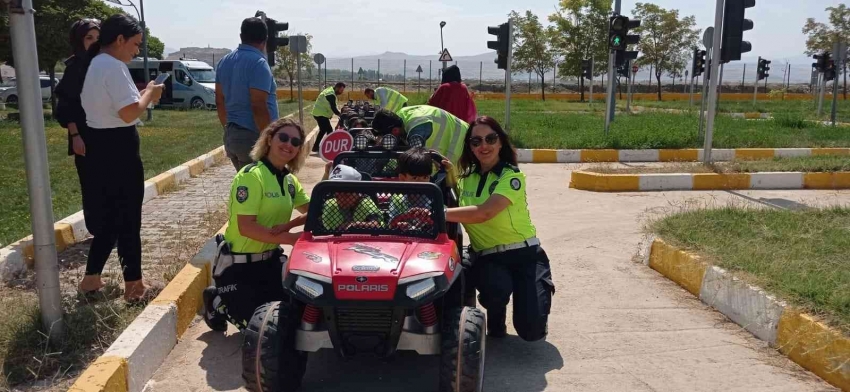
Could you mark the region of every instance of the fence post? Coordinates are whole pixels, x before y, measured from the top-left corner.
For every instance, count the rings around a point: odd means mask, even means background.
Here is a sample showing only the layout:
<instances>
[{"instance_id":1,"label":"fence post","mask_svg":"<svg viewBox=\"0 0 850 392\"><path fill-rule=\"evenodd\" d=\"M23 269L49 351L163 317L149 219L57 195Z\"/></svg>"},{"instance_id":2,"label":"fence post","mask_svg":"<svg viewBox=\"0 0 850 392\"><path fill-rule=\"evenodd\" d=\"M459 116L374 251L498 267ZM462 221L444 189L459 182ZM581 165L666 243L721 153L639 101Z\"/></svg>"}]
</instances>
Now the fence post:
<instances>
[{"instance_id":1,"label":"fence post","mask_svg":"<svg viewBox=\"0 0 850 392\"><path fill-rule=\"evenodd\" d=\"M381 81L380 74L380 59L378 59L377 68L377 85L380 86L380 79Z\"/></svg>"}]
</instances>

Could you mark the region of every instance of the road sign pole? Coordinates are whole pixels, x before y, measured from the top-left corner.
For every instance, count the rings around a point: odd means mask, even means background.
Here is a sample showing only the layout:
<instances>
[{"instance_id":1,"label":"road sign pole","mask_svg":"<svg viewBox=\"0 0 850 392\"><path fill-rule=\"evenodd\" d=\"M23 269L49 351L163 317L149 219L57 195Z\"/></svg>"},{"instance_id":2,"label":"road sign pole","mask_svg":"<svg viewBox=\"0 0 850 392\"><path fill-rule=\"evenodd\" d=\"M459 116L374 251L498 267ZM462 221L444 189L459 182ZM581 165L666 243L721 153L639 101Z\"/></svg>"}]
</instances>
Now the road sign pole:
<instances>
[{"instance_id":1,"label":"road sign pole","mask_svg":"<svg viewBox=\"0 0 850 392\"><path fill-rule=\"evenodd\" d=\"M709 81L710 85L708 92L708 113L706 123L706 134L704 148L704 163L710 163L711 159L713 136L713 129L716 111L717 97L717 90L719 77L720 55L719 55L724 4L724 0L716 0L716 7L715 23L713 32L712 53L718 55L711 63L710 69L713 76Z\"/></svg>"},{"instance_id":2,"label":"road sign pole","mask_svg":"<svg viewBox=\"0 0 850 392\"><path fill-rule=\"evenodd\" d=\"M36 290L39 300L42 325L51 341L58 341L62 336L64 328L63 324L58 265L54 231L54 221L48 160L41 94L38 71L38 60L32 0L22 0L8 5L11 44L14 57L18 88L23 145L33 238L36 280Z\"/></svg>"},{"instance_id":3,"label":"road sign pole","mask_svg":"<svg viewBox=\"0 0 850 392\"><path fill-rule=\"evenodd\" d=\"M508 51L506 69L505 76L506 74L506 90L505 94L506 106L505 121L504 128L506 132L510 129L511 85L511 76L513 48L513 20L509 19L508 23L509 29Z\"/></svg>"}]
</instances>

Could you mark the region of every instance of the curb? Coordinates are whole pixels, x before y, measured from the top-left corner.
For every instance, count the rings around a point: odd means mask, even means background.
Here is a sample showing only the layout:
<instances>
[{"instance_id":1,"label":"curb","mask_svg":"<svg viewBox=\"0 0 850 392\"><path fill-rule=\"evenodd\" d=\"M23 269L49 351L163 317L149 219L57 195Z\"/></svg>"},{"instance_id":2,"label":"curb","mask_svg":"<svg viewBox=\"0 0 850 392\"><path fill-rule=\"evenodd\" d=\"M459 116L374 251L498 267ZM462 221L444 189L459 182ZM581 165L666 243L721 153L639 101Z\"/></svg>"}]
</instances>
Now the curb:
<instances>
[{"instance_id":1,"label":"curb","mask_svg":"<svg viewBox=\"0 0 850 392\"><path fill-rule=\"evenodd\" d=\"M704 149L651 149L629 150L603 149L568 149L564 150L546 149L516 149L519 163L589 163L612 162L696 162L704 160ZM712 161L730 161L736 159L762 159L825 155L850 155L850 148L746 148L742 149L712 149Z\"/></svg>"},{"instance_id":2,"label":"curb","mask_svg":"<svg viewBox=\"0 0 850 392\"><path fill-rule=\"evenodd\" d=\"M747 284L723 269L703 262L700 257L672 246L659 239L653 239L649 257L645 259L645 264L681 286L699 298L704 303L714 308L748 331L797 363L830 383L845 391L850 391L850 339L839 331L820 322L815 318L777 299L760 288Z\"/></svg>"},{"instance_id":3,"label":"curb","mask_svg":"<svg viewBox=\"0 0 850 392\"><path fill-rule=\"evenodd\" d=\"M569 188L598 192L661 191L684 190L757 190L782 189L787 190L810 189L850 189L850 172L780 172L734 173L725 174L715 173L626 174L607 174L583 171L572 171Z\"/></svg>"},{"instance_id":4,"label":"curb","mask_svg":"<svg viewBox=\"0 0 850 392\"><path fill-rule=\"evenodd\" d=\"M196 316L203 311L202 291L212 283L212 264L217 253L217 247L213 235L163 290L121 334L105 353L87 368L70 388L68 392L141 392L150 379L163 363L184 333L191 325ZM308 149L315 143L318 129L314 129L307 136L306 144ZM226 223L217 233L224 233L227 227Z\"/></svg>"},{"instance_id":5,"label":"curb","mask_svg":"<svg viewBox=\"0 0 850 392\"><path fill-rule=\"evenodd\" d=\"M207 169L219 163L223 162L226 158L224 147L222 146L145 181L143 204L163 194L192 177L200 174ZM13 279L27 268L32 268L34 262L33 258L34 250L33 239L31 235L0 249L0 280L5 281ZM86 227L82 210L54 223L55 244L58 253L69 247L85 240L89 233Z\"/></svg>"}]
</instances>

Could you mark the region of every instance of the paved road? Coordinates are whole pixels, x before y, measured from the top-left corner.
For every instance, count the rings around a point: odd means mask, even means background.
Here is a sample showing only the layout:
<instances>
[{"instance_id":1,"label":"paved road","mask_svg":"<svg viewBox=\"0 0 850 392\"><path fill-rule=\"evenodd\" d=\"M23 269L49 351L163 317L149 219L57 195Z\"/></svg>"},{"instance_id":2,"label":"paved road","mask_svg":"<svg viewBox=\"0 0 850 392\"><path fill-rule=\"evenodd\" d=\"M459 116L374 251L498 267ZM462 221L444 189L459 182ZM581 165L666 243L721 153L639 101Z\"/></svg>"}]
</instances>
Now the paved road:
<instances>
[{"instance_id":1,"label":"paved road","mask_svg":"<svg viewBox=\"0 0 850 392\"><path fill-rule=\"evenodd\" d=\"M550 334L545 342L527 343L512 335L502 340L488 340L485 388L488 392L513 391L833 391L832 387L772 350L668 280L633 259L643 238L643 224L650 218L687 206L739 204L784 206L819 205L850 202L850 192L793 191L725 192L680 192L601 194L568 189L569 172L579 165L526 165L520 167L528 174L531 211L542 242L551 259L557 290L550 319ZM192 327L145 389L149 392L180 391L243 391L240 375L240 335L233 330L224 335L213 333L201 322ZM330 353L312 353L302 391L433 391L438 373L436 358L402 354L390 362L373 359L342 360ZM306 171L316 170L321 165L312 164Z\"/></svg>"}]
</instances>

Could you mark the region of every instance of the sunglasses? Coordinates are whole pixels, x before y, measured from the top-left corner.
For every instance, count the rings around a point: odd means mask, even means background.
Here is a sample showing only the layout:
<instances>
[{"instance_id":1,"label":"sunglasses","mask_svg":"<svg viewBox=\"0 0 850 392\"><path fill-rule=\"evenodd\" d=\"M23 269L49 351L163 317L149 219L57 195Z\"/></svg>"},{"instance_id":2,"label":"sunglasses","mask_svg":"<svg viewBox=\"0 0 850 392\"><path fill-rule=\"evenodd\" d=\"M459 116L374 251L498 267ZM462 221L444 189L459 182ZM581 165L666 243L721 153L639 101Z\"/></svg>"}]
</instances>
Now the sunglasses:
<instances>
[{"instance_id":1,"label":"sunglasses","mask_svg":"<svg viewBox=\"0 0 850 392\"><path fill-rule=\"evenodd\" d=\"M281 133L277 133L277 137L280 142L285 143L289 143L294 147L299 147L301 146L303 142L301 138L295 137L290 137L288 134L280 132Z\"/></svg>"},{"instance_id":2,"label":"sunglasses","mask_svg":"<svg viewBox=\"0 0 850 392\"><path fill-rule=\"evenodd\" d=\"M469 144L473 147L480 147L485 140L488 145L495 145L499 139L498 133L491 133L485 137L477 136L469 138Z\"/></svg>"}]
</instances>

